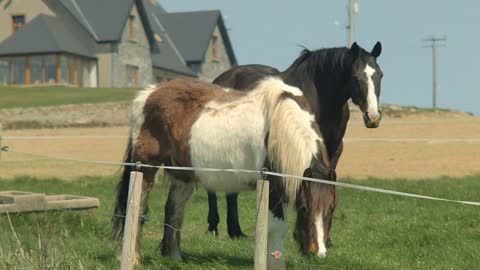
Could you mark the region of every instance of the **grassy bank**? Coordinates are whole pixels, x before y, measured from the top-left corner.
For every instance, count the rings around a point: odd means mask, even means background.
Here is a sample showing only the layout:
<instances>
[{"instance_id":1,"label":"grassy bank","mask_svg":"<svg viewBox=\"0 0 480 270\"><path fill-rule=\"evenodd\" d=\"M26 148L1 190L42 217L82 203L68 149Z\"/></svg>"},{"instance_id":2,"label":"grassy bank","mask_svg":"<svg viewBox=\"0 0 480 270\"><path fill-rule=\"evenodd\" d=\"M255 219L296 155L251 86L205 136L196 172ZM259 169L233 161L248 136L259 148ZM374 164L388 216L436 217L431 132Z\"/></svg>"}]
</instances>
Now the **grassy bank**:
<instances>
[{"instance_id":1,"label":"grassy bank","mask_svg":"<svg viewBox=\"0 0 480 270\"><path fill-rule=\"evenodd\" d=\"M50 106L55 106L69 104L81 104L90 103L131 101L138 89L92 88L79 88L57 87L45 87L23 88L0 87L0 109L15 108L24 108Z\"/></svg>"},{"instance_id":2,"label":"grassy bank","mask_svg":"<svg viewBox=\"0 0 480 270\"><path fill-rule=\"evenodd\" d=\"M480 264L480 207L404 198L339 188L340 204L336 211L332 236L336 245L329 250L327 259L303 258L298 255L290 230L286 243L289 269L477 269ZM10 214L11 226L6 215L0 215L0 269L118 269L116 258L118 245L110 240L110 223L116 179L111 177L97 178L85 178L67 182L55 179L41 180L26 177L5 181L0 180L0 190L22 190L52 194L68 193L99 197L102 206L93 214L65 211L31 214ZM200 187L194 194L187 207L182 244L185 263L177 264L159 256L157 248L162 236L163 207L167 192L164 184L158 183L150 195L151 220L146 224L143 243L143 265L135 269L251 269L253 264L255 201L255 193L242 193L239 198L241 223L245 232L250 238L232 241L227 238L225 224L225 203L222 197L219 203L221 214L221 234L217 240L206 233L207 194ZM467 177L462 179L443 178L432 181L388 181L375 179L358 182L352 179L346 181L366 185L462 200L480 200L478 189L479 177ZM293 222L293 215L290 215L290 226ZM18 237L18 241L14 238L13 230Z\"/></svg>"}]
</instances>

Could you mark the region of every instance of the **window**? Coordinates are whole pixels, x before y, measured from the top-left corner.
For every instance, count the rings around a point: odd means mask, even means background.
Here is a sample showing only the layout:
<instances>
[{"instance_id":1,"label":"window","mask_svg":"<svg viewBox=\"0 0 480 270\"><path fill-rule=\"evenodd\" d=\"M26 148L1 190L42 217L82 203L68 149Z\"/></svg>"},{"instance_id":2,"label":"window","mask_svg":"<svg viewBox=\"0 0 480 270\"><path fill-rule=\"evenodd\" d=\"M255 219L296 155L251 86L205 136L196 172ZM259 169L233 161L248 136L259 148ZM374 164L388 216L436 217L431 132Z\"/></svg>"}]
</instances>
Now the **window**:
<instances>
[{"instance_id":1,"label":"window","mask_svg":"<svg viewBox=\"0 0 480 270\"><path fill-rule=\"evenodd\" d=\"M13 71L13 82L11 83L18 84L25 84L25 77L26 65L26 61L25 57L16 57L12 59Z\"/></svg>"},{"instance_id":2,"label":"window","mask_svg":"<svg viewBox=\"0 0 480 270\"><path fill-rule=\"evenodd\" d=\"M10 70L9 66L10 64L8 60L9 59L0 59L0 85L7 85L9 84Z\"/></svg>"},{"instance_id":3,"label":"window","mask_svg":"<svg viewBox=\"0 0 480 270\"><path fill-rule=\"evenodd\" d=\"M46 78L45 82L49 84L55 84L57 81L57 59L55 55L47 55L49 56L45 56L45 70Z\"/></svg>"},{"instance_id":4,"label":"window","mask_svg":"<svg viewBox=\"0 0 480 270\"><path fill-rule=\"evenodd\" d=\"M215 35L213 36L212 37L212 45L211 49L212 57L213 60L217 60L218 56L218 47L217 49L218 43L217 45L218 41L218 37Z\"/></svg>"},{"instance_id":5,"label":"window","mask_svg":"<svg viewBox=\"0 0 480 270\"><path fill-rule=\"evenodd\" d=\"M77 85L78 83L78 63L77 59L73 57L69 57L68 60L68 75L69 73L68 83L71 85Z\"/></svg>"},{"instance_id":6,"label":"window","mask_svg":"<svg viewBox=\"0 0 480 270\"><path fill-rule=\"evenodd\" d=\"M127 77L127 86L131 87L135 87L138 86L138 69L140 69L136 66L131 65L127 65L126 69Z\"/></svg>"},{"instance_id":7,"label":"window","mask_svg":"<svg viewBox=\"0 0 480 270\"><path fill-rule=\"evenodd\" d=\"M61 83L66 84L68 81L69 80L68 75L68 60L66 56L62 55L60 58L60 62L61 76Z\"/></svg>"},{"instance_id":8,"label":"window","mask_svg":"<svg viewBox=\"0 0 480 270\"><path fill-rule=\"evenodd\" d=\"M12 33L14 33L18 31L25 23L25 16L23 15L14 15L16 16L12 16Z\"/></svg>"},{"instance_id":9,"label":"window","mask_svg":"<svg viewBox=\"0 0 480 270\"><path fill-rule=\"evenodd\" d=\"M30 83L33 84L42 84L44 81L42 68L43 70L43 57L41 56L34 56L30 57Z\"/></svg>"},{"instance_id":10,"label":"window","mask_svg":"<svg viewBox=\"0 0 480 270\"><path fill-rule=\"evenodd\" d=\"M135 16L131 15L129 16L128 27L128 36L129 40L135 40L135 33L134 28Z\"/></svg>"}]
</instances>

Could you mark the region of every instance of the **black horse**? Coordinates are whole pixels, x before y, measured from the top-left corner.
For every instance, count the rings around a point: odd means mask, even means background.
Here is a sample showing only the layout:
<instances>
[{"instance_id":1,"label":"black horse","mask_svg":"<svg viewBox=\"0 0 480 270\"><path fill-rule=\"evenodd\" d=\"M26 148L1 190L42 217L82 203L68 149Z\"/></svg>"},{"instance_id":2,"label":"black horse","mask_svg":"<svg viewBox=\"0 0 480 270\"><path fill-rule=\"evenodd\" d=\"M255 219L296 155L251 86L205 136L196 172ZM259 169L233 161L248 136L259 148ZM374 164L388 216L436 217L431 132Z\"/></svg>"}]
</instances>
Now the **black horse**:
<instances>
[{"instance_id":1,"label":"black horse","mask_svg":"<svg viewBox=\"0 0 480 270\"><path fill-rule=\"evenodd\" d=\"M355 43L350 47L321 49L314 51L304 50L288 69L282 72L272 67L261 65L246 65L233 67L216 78L213 83L224 87L247 91L251 90L262 78L273 75L280 76L287 84L298 87L302 90L312 106L324 140L331 163L332 168L335 169L343 150L343 139L349 118L349 107L347 102L350 98L362 110L364 123L367 128L377 128L381 119L381 114L378 103L380 94L381 81L383 74L376 60L382 52L381 42L377 42L371 52L368 52ZM237 203L238 193L226 194L227 204L227 223L229 236L233 238L244 236L239 224ZM216 194L209 191L208 196L209 207L208 220L209 226L208 230L217 235L219 219Z\"/></svg>"}]
</instances>

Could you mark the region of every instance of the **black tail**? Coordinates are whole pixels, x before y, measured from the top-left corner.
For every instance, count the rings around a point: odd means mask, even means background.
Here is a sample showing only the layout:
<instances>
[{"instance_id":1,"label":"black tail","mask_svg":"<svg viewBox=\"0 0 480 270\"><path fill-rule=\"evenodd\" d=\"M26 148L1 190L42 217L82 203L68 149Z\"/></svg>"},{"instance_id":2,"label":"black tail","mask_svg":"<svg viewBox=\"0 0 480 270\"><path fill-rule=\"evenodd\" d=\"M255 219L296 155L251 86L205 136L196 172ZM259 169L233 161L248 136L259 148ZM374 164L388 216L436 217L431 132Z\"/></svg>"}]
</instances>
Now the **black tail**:
<instances>
[{"instance_id":1,"label":"black tail","mask_svg":"<svg viewBox=\"0 0 480 270\"><path fill-rule=\"evenodd\" d=\"M112 219L113 225L113 235L112 233L114 239L121 239L123 235L124 228L124 224L126 212L126 208L128 199L128 194L129 186L130 174L133 170L133 166L123 166L123 172L120 181L117 186L117 191L116 204ZM131 162L133 153L132 144L132 137L130 136L128 140L128 144L127 149L125 155L124 162Z\"/></svg>"}]
</instances>

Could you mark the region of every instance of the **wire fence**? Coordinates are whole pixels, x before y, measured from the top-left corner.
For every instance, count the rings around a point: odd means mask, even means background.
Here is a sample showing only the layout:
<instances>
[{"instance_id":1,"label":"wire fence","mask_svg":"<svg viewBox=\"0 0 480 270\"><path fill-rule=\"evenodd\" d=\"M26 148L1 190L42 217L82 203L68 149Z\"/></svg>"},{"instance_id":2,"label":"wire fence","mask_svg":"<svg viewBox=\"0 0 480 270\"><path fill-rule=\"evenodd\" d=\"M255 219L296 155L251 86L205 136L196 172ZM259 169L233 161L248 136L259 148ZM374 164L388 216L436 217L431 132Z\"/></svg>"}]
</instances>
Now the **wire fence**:
<instances>
[{"instance_id":1,"label":"wire fence","mask_svg":"<svg viewBox=\"0 0 480 270\"><path fill-rule=\"evenodd\" d=\"M144 164L140 162L121 162L98 160L91 160L71 158L53 156L41 154L19 151L7 146L3 146L0 151L24 154L49 159L65 161L103 165L124 166L128 166L135 167L137 170L143 167L148 168L153 168L171 170L189 171L208 172L214 173L219 172L250 174L256 175L258 179L264 175L276 176L281 177L284 179L293 179L313 182L330 185L359 190L386 194L421 199L439 201L469 205L480 206L480 202L468 201L442 198L417 194L392 190L385 189L354 184L336 181L299 176L267 171L243 169L223 168L188 167L180 166L169 166Z\"/></svg>"},{"instance_id":2,"label":"wire fence","mask_svg":"<svg viewBox=\"0 0 480 270\"><path fill-rule=\"evenodd\" d=\"M480 143L480 138L436 138L414 137L397 137L393 138L389 137L375 137L371 138L359 137L346 137L342 139L346 143L370 142L387 143L414 143L437 144L450 144L454 143L457 144L461 143L466 144L475 144ZM48 135L30 136L21 135L17 136L3 136L3 139L10 140L58 140L81 139L123 139L127 140L128 136L114 135Z\"/></svg>"},{"instance_id":3,"label":"wire fence","mask_svg":"<svg viewBox=\"0 0 480 270\"><path fill-rule=\"evenodd\" d=\"M0 150L6 153L13 153L38 157L38 158L82 163L94 164L108 166L130 166L139 169L143 167L173 170L210 172L214 173L221 172L251 174L258 178L267 175L281 177L285 179L294 179L314 182L324 184L359 190L413 198L438 201L476 206L480 206L480 202L448 199L397 191L359 185L348 183L306 177L293 175L289 175L275 172L256 170L239 169L227 168L215 168L183 167L177 166L159 166L148 164L144 164L140 162L124 162L71 158L48 155L22 151L18 151L12 147L2 146ZM150 220L150 216L143 216L141 217L149 221L150 225L159 226L165 226L175 231L180 231L184 234L196 234L205 233L205 230L194 228L176 228L173 226L157 220ZM226 246L243 253L247 250L253 250L252 242L248 246L240 245L234 241L223 241L215 238L211 240L217 244ZM296 260L292 263L308 267L322 269L343 269L323 264L310 264ZM67 136L64 138L75 138L72 136ZM197 259L189 255L193 261ZM125 138L122 136L114 136L120 138ZM12 226L12 231L16 233ZM105 138L111 138L109 135ZM124 218L126 216L119 216Z\"/></svg>"}]
</instances>

